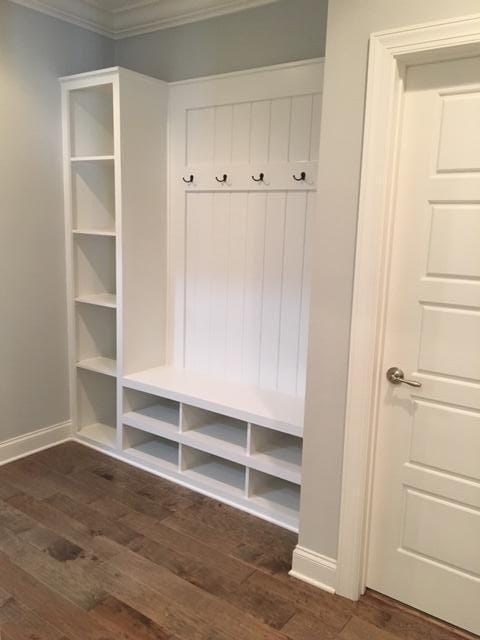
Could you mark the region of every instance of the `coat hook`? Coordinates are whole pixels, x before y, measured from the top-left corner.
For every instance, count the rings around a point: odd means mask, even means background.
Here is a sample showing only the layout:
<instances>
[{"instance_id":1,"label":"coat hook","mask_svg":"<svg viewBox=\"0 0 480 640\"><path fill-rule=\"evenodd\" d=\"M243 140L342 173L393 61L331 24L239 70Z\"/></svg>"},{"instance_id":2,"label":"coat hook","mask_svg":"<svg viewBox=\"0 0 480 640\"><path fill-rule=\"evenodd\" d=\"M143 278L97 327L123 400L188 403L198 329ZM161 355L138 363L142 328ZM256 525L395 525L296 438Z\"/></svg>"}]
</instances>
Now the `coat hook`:
<instances>
[{"instance_id":1,"label":"coat hook","mask_svg":"<svg viewBox=\"0 0 480 640\"><path fill-rule=\"evenodd\" d=\"M264 172L260 173L258 178L256 178L253 176L252 175L252 180L256 182L263 182L264 180Z\"/></svg>"},{"instance_id":2,"label":"coat hook","mask_svg":"<svg viewBox=\"0 0 480 640\"><path fill-rule=\"evenodd\" d=\"M300 175L300 177L298 177L294 174L293 176L294 180L299 181L305 181L306 179L306 172L302 171Z\"/></svg>"},{"instance_id":3,"label":"coat hook","mask_svg":"<svg viewBox=\"0 0 480 640\"><path fill-rule=\"evenodd\" d=\"M184 177L182 177L183 181L188 184L192 184L194 180L194 176L190 174L189 179L187 179Z\"/></svg>"},{"instance_id":4,"label":"coat hook","mask_svg":"<svg viewBox=\"0 0 480 640\"><path fill-rule=\"evenodd\" d=\"M227 179L227 174L223 174L222 180L216 176L215 177L216 181L220 183L226 183Z\"/></svg>"}]
</instances>

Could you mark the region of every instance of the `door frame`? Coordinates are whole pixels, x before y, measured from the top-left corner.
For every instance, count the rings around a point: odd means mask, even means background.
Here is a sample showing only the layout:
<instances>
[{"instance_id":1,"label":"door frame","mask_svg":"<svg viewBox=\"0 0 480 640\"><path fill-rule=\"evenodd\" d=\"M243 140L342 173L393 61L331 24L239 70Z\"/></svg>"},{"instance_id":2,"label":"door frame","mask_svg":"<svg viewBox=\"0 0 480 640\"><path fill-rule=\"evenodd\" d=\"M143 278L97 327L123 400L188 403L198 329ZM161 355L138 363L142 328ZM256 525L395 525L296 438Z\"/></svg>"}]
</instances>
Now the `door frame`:
<instances>
[{"instance_id":1,"label":"door frame","mask_svg":"<svg viewBox=\"0 0 480 640\"><path fill-rule=\"evenodd\" d=\"M480 14L418 25L371 34L370 38L366 103L353 299L343 465L340 524L336 581L336 593L355 600L365 591L377 421L382 357L385 327L385 315L394 215L397 157L404 89L405 70L409 65L480 55Z\"/></svg>"}]
</instances>

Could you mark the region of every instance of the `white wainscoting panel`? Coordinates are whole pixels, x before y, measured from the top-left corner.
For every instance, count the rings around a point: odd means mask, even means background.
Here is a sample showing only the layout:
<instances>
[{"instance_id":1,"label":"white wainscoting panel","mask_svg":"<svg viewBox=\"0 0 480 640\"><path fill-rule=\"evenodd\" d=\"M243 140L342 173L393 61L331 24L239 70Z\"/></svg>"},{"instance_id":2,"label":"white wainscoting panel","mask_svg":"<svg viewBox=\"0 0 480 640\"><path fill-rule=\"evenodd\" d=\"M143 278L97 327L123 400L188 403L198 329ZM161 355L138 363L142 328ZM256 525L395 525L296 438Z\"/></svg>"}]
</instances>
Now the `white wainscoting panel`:
<instances>
[{"instance_id":1,"label":"white wainscoting panel","mask_svg":"<svg viewBox=\"0 0 480 640\"><path fill-rule=\"evenodd\" d=\"M185 367L189 370L217 375L294 395L303 394L305 381L306 337L308 322L310 258L310 230L314 208L315 192L259 192L201 192L187 194L186 220Z\"/></svg>"}]
</instances>

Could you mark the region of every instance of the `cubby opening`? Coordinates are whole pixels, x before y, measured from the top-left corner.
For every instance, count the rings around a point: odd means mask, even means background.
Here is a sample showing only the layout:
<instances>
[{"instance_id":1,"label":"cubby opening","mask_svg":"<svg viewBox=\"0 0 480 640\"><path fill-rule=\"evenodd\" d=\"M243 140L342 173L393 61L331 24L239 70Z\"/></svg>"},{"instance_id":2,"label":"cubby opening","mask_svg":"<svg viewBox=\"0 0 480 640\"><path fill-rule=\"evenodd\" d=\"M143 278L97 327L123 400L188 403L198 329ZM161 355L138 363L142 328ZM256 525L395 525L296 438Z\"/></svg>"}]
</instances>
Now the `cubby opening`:
<instances>
[{"instance_id":1,"label":"cubby opening","mask_svg":"<svg viewBox=\"0 0 480 640\"><path fill-rule=\"evenodd\" d=\"M157 435L172 434L177 434L179 431L180 415L180 403L146 393L124 388L124 412L122 420L126 424L132 427L136 427Z\"/></svg>"},{"instance_id":2,"label":"cubby opening","mask_svg":"<svg viewBox=\"0 0 480 640\"><path fill-rule=\"evenodd\" d=\"M115 247L115 240L109 237L85 236L75 236L74 247L75 291L75 298L86 298L94 296L115 296L116 290Z\"/></svg>"},{"instance_id":3,"label":"cubby opening","mask_svg":"<svg viewBox=\"0 0 480 640\"><path fill-rule=\"evenodd\" d=\"M171 471L178 471L179 463L179 447L178 443L152 434L143 430L125 425L123 427L123 446L124 452L137 460L154 468L158 467L162 467Z\"/></svg>"},{"instance_id":4,"label":"cubby opening","mask_svg":"<svg viewBox=\"0 0 480 640\"><path fill-rule=\"evenodd\" d=\"M251 430L250 452L252 459L252 465L258 465L260 469L290 481L300 484L301 480L302 446L302 438L255 425L252 425Z\"/></svg>"},{"instance_id":5,"label":"cubby opening","mask_svg":"<svg viewBox=\"0 0 480 640\"><path fill-rule=\"evenodd\" d=\"M228 461L224 459L195 449L188 446L182 445L182 470L185 475L201 484L211 487L212 491L218 491L219 493L235 495L236 498L244 497L246 474L246 469L241 465Z\"/></svg>"},{"instance_id":6,"label":"cubby opening","mask_svg":"<svg viewBox=\"0 0 480 640\"><path fill-rule=\"evenodd\" d=\"M237 453L246 453L247 443L247 423L240 420L184 404L182 410L182 431L191 439L197 439L204 442L222 449L229 449Z\"/></svg>"},{"instance_id":7,"label":"cubby opening","mask_svg":"<svg viewBox=\"0 0 480 640\"><path fill-rule=\"evenodd\" d=\"M115 194L114 163L106 161L101 162L95 161L86 161L72 164L72 204L73 228L77 231L99 231L115 233Z\"/></svg>"},{"instance_id":8,"label":"cubby opening","mask_svg":"<svg viewBox=\"0 0 480 640\"><path fill-rule=\"evenodd\" d=\"M113 376L116 376L116 315L113 309L87 305L78 305L76 311L77 347L77 366L82 368Z\"/></svg>"},{"instance_id":9,"label":"cubby opening","mask_svg":"<svg viewBox=\"0 0 480 640\"><path fill-rule=\"evenodd\" d=\"M111 448L116 448L116 383L115 379L92 371L80 370L77 376L77 409L79 430L78 435L96 444Z\"/></svg>"},{"instance_id":10,"label":"cubby opening","mask_svg":"<svg viewBox=\"0 0 480 640\"><path fill-rule=\"evenodd\" d=\"M265 514L281 521L292 527L298 527L298 518L300 502L300 487L290 482L250 468L249 472L248 493L249 497Z\"/></svg>"},{"instance_id":11,"label":"cubby opening","mask_svg":"<svg viewBox=\"0 0 480 640\"><path fill-rule=\"evenodd\" d=\"M111 156L114 152L113 96L113 85L111 83L102 85L96 85L70 91L70 117L71 153L73 158L80 157Z\"/></svg>"}]
</instances>

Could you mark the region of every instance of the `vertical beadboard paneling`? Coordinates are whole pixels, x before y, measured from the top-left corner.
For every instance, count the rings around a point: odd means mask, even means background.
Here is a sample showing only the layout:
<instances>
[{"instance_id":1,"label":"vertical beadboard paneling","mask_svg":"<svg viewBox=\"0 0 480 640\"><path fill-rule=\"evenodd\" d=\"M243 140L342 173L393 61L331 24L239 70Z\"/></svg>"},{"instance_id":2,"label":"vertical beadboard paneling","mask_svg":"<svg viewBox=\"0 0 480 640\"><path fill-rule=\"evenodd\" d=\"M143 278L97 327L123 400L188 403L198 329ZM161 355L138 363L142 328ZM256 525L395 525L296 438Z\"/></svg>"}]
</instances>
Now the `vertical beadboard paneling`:
<instances>
[{"instance_id":1,"label":"vertical beadboard paneling","mask_svg":"<svg viewBox=\"0 0 480 640\"><path fill-rule=\"evenodd\" d=\"M312 96L306 96L294 97L292 100L292 106L290 136L290 147L289 158L291 162L304 161L308 161L310 157L311 135L312 113Z\"/></svg>"},{"instance_id":2,"label":"vertical beadboard paneling","mask_svg":"<svg viewBox=\"0 0 480 640\"><path fill-rule=\"evenodd\" d=\"M271 101L260 101L252 104L251 113L250 142L250 161L253 163L265 163L268 161L270 129L270 111Z\"/></svg>"},{"instance_id":3,"label":"vertical beadboard paneling","mask_svg":"<svg viewBox=\"0 0 480 640\"><path fill-rule=\"evenodd\" d=\"M209 363L208 370L214 374L221 375L225 374L225 361L227 318L228 284L228 251L230 232L230 203L231 193L214 193L213 198L210 267L211 276L210 305L210 321L209 334L205 337L209 346Z\"/></svg>"},{"instance_id":4,"label":"vertical beadboard paneling","mask_svg":"<svg viewBox=\"0 0 480 640\"><path fill-rule=\"evenodd\" d=\"M283 259L285 239L285 209L286 197L285 193L269 193L267 197L265 231L264 271L263 276L262 311L259 380L261 387L276 389L278 369L279 341L282 288Z\"/></svg>"},{"instance_id":5,"label":"vertical beadboard paneling","mask_svg":"<svg viewBox=\"0 0 480 640\"><path fill-rule=\"evenodd\" d=\"M231 105L228 105L215 108L215 125L214 148L214 162L218 164L231 162L232 152L232 127L233 109Z\"/></svg>"},{"instance_id":6,"label":"vertical beadboard paneling","mask_svg":"<svg viewBox=\"0 0 480 640\"><path fill-rule=\"evenodd\" d=\"M320 134L321 118L321 103L322 97L320 93L313 96L312 120L310 142L310 161L318 161L319 155Z\"/></svg>"},{"instance_id":7,"label":"vertical beadboard paneling","mask_svg":"<svg viewBox=\"0 0 480 640\"><path fill-rule=\"evenodd\" d=\"M186 218L184 363L187 368L246 382L292 394L303 394L305 386L310 290L310 239L314 210L315 193L303 191L198 191L187 194ZM190 164L212 165L213 172L219 164L252 164L252 171L265 170L268 176L268 163L316 161L318 154L321 96L316 94L189 110L187 118L187 159Z\"/></svg>"},{"instance_id":8,"label":"vertical beadboard paneling","mask_svg":"<svg viewBox=\"0 0 480 640\"><path fill-rule=\"evenodd\" d=\"M290 131L291 98L276 99L272 101L271 106L270 132L269 149L269 162L286 162L288 158Z\"/></svg>"},{"instance_id":9,"label":"vertical beadboard paneling","mask_svg":"<svg viewBox=\"0 0 480 640\"><path fill-rule=\"evenodd\" d=\"M287 194L285 219L282 291L282 301L280 313L280 336L279 343L277 389L287 393L295 393L297 384L297 373L299 342L299 335L301 324L302 283L304 266L303 261L305 242L305 223L307 199L307 192L291 192Z\"/></svg>"},{"instance_id":10,"label":"vertical beadboard paneling","mask_svg":"<svg viewBox=\"0 0 480 640\"><path fill-rule=\"evenodd\" d=\"M212 282L216 276L211 270L212 209L213 193L194 193L187 198L186 243L186 283L185 361L186 368L199 371L208 369L209 355L210 310Z\"/></svg>"},{"instance_id":11,"label":"vertical beadboard paneling","mask_svg":"<svg viewBox=\"0 0 480 640\"><path fill-rule=\"evenodd\" d=\"M307 202L305 226L305 240L303 256L302 291L300 321L298 356L296 392L300 395L305 394L306 380L307 360L309 325L310 294L311 278L311 238L314 221L316 201L316 195L313 191L307 194Z\"/></svg>"},{"instance_id":12,"label":"vertical beadboard paneling","mask_svg":"<svg viewBox=\"0 0 480 640\"><path fill-rule=\"evenodd\" d=\"M250 102L243 104L237 104L233 106L232 141L232 163L248 163L250 156L250 138L251 116L252 106Z\"/></svg>"},{"instance_id":13,"label":"vertical beadboard paneling","mask_svg":"<svg viewBox=\"0 0 480 640\"><path fill-rule=\"evenodd\" d=\"M237 193L231 193L230 208L230 235L225 245L228 249L228 286L227 305L225 366L226 374L237 380L242 380L243 356L243 339L246 267L247 225L248 193Z\"/></svg>"},{"instance_id":14,"label":"vertical beadboard paneling","mask_svg":"<svg viewBox=\"0 0 480 640\"><path fill-rule=\"evenodd\" d=\"M212 163L214 159L215 119L215 108L192 109L187 112L187 153L186 164L205 164Z\"/></svg>"},{"instance_id":15,"label":"vertical beadboard paneling","mask_svg":"<svg viewBox=\"0 0 480 640\"><path fill-rule=\"evenodd\" d=\"M245 275L245 287L243 327L242 379L246 382L258 384L259 380L259 372L262 312L263 279L264 263L265 239L266 194L256 193L250 193L248 199L246 240Z\"/></svg>"}]
</instances>

